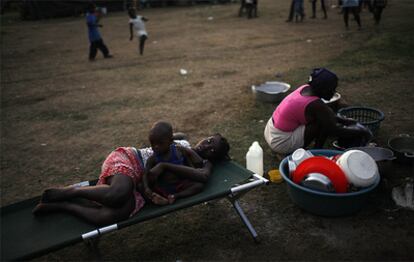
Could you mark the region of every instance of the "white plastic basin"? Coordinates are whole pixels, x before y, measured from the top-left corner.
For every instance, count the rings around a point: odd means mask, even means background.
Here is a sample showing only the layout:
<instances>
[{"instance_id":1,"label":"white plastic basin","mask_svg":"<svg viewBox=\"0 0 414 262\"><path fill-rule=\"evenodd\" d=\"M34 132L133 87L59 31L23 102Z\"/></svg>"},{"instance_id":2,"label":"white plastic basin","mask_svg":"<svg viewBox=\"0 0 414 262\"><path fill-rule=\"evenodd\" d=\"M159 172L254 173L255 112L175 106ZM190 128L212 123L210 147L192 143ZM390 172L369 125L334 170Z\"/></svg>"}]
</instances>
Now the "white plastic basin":
<instances>
[{"instance_id":1,"label":"white plastic basin","mask_svg":"<svg viewBox=\"0 0 414 262\"><path fill-rule=\"evenodd\" d=\"M375 161L371 156L364 152L359 150L349 150L342 154L342 156L338 158L337 163L343 170L348 180L348 182L352 184L357 187L367 187L373 184L377 179L379 175L378 167Z\"/></svg>"}]
</instances>

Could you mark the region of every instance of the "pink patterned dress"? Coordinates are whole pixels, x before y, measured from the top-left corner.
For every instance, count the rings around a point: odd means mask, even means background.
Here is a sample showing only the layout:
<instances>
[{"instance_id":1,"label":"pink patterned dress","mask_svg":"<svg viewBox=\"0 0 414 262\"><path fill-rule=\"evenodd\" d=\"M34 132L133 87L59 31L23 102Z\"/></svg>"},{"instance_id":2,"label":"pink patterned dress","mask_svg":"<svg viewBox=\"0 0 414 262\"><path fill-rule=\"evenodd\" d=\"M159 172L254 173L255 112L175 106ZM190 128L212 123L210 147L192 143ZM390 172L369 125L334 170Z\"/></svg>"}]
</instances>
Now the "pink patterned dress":
<instances>
[{"instance_id":1,"label":"pink patterned dress","mask_svg":"<svg viewBox=\"0 0 414 262\"><path fill-rule=\"evenodd\" d=\"M107 179L112 176L117 174L121 174L126 175L132 178L134 182L135 209L131 212L130 217L136 214L144 205L145 201L140 192L137 191L137 187L141 180L144 173L144 167L139 157L135 148L131 147L120 147L115 150L111 152L103 163L101 173L98 180L97 184L107 184Z\"/></svg>"}]
</instances>

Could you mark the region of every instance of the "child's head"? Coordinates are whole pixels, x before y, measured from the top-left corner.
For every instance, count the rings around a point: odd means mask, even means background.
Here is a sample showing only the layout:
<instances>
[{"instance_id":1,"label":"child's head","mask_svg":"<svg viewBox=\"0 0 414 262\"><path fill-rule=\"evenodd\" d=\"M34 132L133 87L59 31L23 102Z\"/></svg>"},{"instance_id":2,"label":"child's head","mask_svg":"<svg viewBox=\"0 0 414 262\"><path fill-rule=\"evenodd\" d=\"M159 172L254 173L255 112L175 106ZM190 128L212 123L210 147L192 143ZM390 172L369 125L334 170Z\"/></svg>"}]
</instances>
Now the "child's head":
<instances>
[{"instance_id":1,"label":"child's head","mask_svg":"<svg viewBox=\"0 0 414 262\"><path fill-rule=\"evenodd\" d=\"M94 13L96 9L96 7L95 3L91 2L90 2L87 7L87 12L92 13Z\"/></svg>"},{"instance_id":2,"label":"child's head","mask_svg":"<svg viewBox=\"0 0 414 262\"><path fill-rule=\"evenodd\" d=\"M217 162L223 160L229 160L230 158L228 154L229 150L230 150L230 146L227 140L221 134L217 133L209 137L203 139L199 142L197 144L194 149L203 159L207 159L213 162Z\"/></svg>"},{"instance_id":3,"label":"child's head","mask_svg":"<svg viewBox=\"0 0 414 262\"><path fill-rule=\"evenodd\" d=\"M151 146L154 152L158 154L164 154L169 151L170 146L173 141L173 130L171 124L165 121L159 121L155 123L154 123L149 133L149 140L151 144Z\"/></svg>"},{"instance_id":4,"label":"child's head","mask_svg":"<svg viewBox=\"0 0 414 262\"><path fill-rule=\"evenodd\" d=\"M128 10L128 15L131 16L129 17L133 19L136 18L136 10L132 8L131 8L129 9Z\"/></svg>"}]
</instances>

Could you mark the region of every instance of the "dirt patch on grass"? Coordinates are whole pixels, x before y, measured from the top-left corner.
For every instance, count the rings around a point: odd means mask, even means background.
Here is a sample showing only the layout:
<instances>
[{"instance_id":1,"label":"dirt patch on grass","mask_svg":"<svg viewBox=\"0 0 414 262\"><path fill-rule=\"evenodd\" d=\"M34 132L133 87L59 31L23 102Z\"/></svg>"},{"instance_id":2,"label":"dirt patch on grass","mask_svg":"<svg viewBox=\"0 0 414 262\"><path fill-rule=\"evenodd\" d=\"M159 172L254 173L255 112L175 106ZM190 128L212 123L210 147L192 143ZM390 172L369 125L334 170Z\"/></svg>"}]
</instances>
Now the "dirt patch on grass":
<instances>
[{"instance_id":1,"label":"dirt patch on grass","mask_svg":"<svg viewBox=\"0 0 414 262\"><path fill-rule=\"evenodd\" d=\"M256 139L265 148L265 169L276 167L277 163L266 146L262 135L265 123L276 105L264 104L254 100L250 85L272 80L286 81L295 87L305 82L312 67L328 66L340 76L339 91L348 102L380 108L387 117L382 124L377 143L384 146L389 136L399 133L413 133L412 51L413 33L412 2L404 0L391 3L384 12L383 24L375 28L371 15L365 9L362 14L363 30L357 31L354 21L350 21L350 30L346 31L337 9L329 9L328 20L306 19L304 23L285 23L289 2L280 0L261 0L259 8L259 19L237 18L238 4L145 9L142 14L151 20L146 24L149 34L144 56L139 56L137 40L129 42L128 17L123 13L112 13L103 19L102 35L114 58L105 60L100 56L94 64L87 61L88 43L84 18L73 18L26 22L16 20L12 14L2 15L1 70L1 195L2 206L38 195L46 187L65 185L96 178L105 155L118 146L134 145L138 147L148 145L147 134L152 123L162 118L172 122L177 131L188 133L192 143L213 132L219 132L228 137L232 147L231 156L242 165L249 145ZM393 166L382 174L385 181L373 197L369 207L354 216L333 219L314 216L300 210L288 197L285 184L268 186L255 190L243 198L242 205L262 239L260 246L254 244L230 204L223 200L181 211L104 237L100 244L106 260L285 260L413 260L413 212L395 208L390 198L390 189L413 174L413 168L405 166ZM86 260L94 258L83 245L76 245L38 259L67 260ZM180 75L180 69L189 70L186 76ZM310 6L306 2L306 12L310 15Z\"/></svg>"}]
</instances>

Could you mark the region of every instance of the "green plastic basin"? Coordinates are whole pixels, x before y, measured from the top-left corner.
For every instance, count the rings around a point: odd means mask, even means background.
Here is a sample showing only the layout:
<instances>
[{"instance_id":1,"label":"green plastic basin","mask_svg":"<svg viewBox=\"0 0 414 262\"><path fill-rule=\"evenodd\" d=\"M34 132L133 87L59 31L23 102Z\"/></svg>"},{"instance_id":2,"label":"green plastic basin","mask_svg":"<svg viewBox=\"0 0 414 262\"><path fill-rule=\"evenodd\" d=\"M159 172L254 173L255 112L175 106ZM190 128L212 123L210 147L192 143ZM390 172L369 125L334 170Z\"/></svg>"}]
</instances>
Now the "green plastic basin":
<instances>
[{"instance_id":1,"label":"green plastic basin","mask_svg":"<svg viewBox=\"0 0 414 262\"><path fill-rule=\"evenodd\" d=\"M341 216L354 214L366 206L369 194L377 187L380 181L380 177L379 176L371 186L361 189L355 192L343 193L330 193L318 191L304 187L295 183L289 178L288 157L285 157L280 164L279 170L287 185L289 195L293 202L295 203L304 210L317 215L326 216ZM328 157L343 153L342 151L332 150L322 150L310 150L314 156L328 156Z\"/></svg>"}]
</instances>

